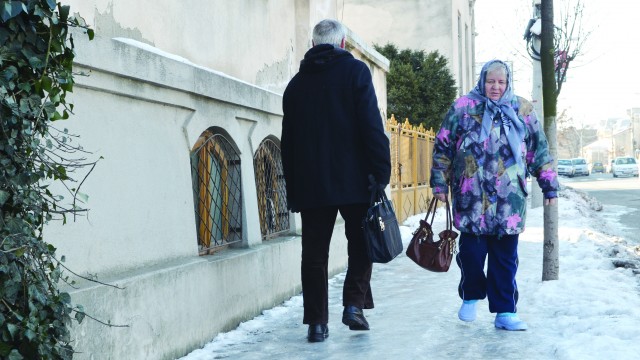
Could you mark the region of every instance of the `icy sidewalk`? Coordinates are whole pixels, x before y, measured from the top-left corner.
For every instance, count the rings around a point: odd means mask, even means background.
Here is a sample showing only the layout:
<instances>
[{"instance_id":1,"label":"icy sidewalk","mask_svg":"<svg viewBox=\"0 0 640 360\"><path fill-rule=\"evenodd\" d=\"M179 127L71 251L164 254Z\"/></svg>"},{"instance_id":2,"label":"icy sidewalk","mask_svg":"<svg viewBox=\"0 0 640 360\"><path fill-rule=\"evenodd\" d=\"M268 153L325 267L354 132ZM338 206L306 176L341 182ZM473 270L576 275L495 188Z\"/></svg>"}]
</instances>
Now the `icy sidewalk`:
<instances>
[{"instance_id":1,"label":"icy sidewalk","mask_svg":"<svg viewBox=\"0 0 640 360\"><path fill-rule=\"evenodd\" d=\"M640 299L637 276L629 269L615 268L608 254L628 252L623 240L611 234L618 212L594 212L582 196L569 189L563 191L560 201L560 280L542 283L542 208L528 209L527 230L521 235L519 248L520 264L517 279L520 293L519 314L530 326L526 332L510 332L494 329L494 315L489 313L486 299L479 303L477 321L467 324L456 318L460 302L457 293L459 270L454 263L448 273L431 273L420 268L403 254L389 264L375 264L372 285L376 308L364 311L371 326L371 331L351 331L341 323L342 308L341 295L344 272L331 279L329 285L330 337L324 343L307 343L306 338L307 326L302 324L302 296L297 296L226 333L220 334L202 349L194 351L182 359L190 360L223 359L417 359L640 359ZM420 217L416 216L409 219L402 228L405 248ZM435 226L436 231L444 227L443 214L438 213Z\"/></svg>"}]
</instances>

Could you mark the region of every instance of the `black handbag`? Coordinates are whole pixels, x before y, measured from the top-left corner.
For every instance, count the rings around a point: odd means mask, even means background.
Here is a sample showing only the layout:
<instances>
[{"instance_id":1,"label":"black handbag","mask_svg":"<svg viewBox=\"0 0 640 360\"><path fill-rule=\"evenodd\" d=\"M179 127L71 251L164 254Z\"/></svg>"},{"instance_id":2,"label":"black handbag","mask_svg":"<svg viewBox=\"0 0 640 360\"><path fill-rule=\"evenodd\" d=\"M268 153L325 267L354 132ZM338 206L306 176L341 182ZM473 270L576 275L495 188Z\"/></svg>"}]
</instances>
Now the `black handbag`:
<instances>
[{"instance_id":1,"label":"black handbag","mask_svg":"<svg viewBox=\"0 0 640 360\"><path fill-rule=\"evenodd\" d=\"M387 263L399 255L403 251L403 246L398 223L391 201L387 197L385 192L376 186L372 186L371 204L362 223L367 251L371 262L378 263Z\"/></svg>"}]
</instances>

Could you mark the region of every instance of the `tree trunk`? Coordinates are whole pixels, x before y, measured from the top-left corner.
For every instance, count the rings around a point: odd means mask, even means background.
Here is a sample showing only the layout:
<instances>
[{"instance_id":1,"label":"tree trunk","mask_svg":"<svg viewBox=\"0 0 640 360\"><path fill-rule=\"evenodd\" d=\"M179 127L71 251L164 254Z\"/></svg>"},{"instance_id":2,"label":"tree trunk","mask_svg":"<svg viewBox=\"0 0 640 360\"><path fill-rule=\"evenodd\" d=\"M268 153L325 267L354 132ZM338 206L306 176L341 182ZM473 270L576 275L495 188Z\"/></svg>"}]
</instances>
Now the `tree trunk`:
<instances>
[{"instance_id":1,"label":"tree trunk","mask_svg":"<svg viewBox=\"0 0 640 360\"><path fill-rule=\"evenodd\" d=\"M541 63L543 94L544 120L544 128L549 144L549 151L554 160L557 159L557 142L556 125L557 103L557 86L555 77L554 40L553 7L553 0L541 0ZM543 262L542 281L559 279L559 250L558 227L558 205L544 206L544 241ZM554 168L557 173L557 163L554 162Z\"/></svg>"}]
</instances>

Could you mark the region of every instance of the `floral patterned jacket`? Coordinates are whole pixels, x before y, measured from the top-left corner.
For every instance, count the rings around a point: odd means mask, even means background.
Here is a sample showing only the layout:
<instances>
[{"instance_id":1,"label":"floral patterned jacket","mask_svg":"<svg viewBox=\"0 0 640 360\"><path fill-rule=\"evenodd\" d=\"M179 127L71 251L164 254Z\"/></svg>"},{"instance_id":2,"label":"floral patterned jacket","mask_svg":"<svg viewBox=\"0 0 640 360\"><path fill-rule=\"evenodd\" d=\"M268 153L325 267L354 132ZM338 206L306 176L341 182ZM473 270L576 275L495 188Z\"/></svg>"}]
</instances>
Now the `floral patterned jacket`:
<instances>
[{"instance_id":1,"label":"floral patterned jacket","mask_svg":"<svg viewBox=\"0 0 640 360\"><path fill-rule=\"evenodd\" d=\"M479 142L484 104L463 96L455 101L445 117L435 140L430 183L434 194L442 193L447 194L451 186L454 226L462 232L489 235L518 234L524 231L525 225L527 188L526 183L527 173L534 175L546 199L557 197L558 179L552 165L553 160L549 154L547 140L530 102L520 97L514 97L512 106L525 125L525 135L520 156L525 160L526 169L516 164L499 119L493 121L490 136L485 141Z\"/></svg>"}]
</instances>

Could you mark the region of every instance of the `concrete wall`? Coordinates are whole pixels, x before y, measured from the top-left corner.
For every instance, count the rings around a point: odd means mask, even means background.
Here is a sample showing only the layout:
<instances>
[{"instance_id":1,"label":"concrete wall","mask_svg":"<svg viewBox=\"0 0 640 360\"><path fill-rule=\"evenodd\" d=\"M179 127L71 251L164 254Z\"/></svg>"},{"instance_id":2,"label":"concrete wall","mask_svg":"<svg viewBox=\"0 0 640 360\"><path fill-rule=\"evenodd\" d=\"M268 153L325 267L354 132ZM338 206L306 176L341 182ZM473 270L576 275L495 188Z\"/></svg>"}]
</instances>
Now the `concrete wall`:
<instances>
[{"instance_id":1,"label":"concrete wall","mask_svg":"<svg viewBox=\"0 0 640 360\"><path fill-rule=\"evenodd\" d=\"M78 12L101 37L131 39L185 59L196 65L219 71L238 79L277 93L282 93L291 78L298 70L300 61L311 46L310 34L314 25L322 19L336 18L338 2L325 0L280 0L276 1L250 0L194 0L177 2L168 0L146 1L104 0L66 0L65 4L70 5L73 12ZM384 79L388 66L388 61L382 75L374 74L374 83L382 108L386 110L386 83ZM372 55L387 61L368 46L367 52L354 54L357 58L365 60ZM351 45L364 42L356 35L356 40L351 41ZM350 36L356 34L350 31Z\"/></svg>"},{"instance_id":2,"label":"concrete wall","mask_svg":"<svg viewBox=\"0 0 640 360\"><path fill-rule=\"evenodd\" d=\"M393 0L349 0L338 4L338 17L367 43L382 45L393 43L401 49L407 48L429 52L436 50L449 60L450 69L459 86L462 93L468 92L475 84L474 64L475 60L475 31L473 9L475 0L419 0L415 1ZM458 16L460 16L462 30L459 34L458 27ZM458 42L459 36L462 47L459 51Z\"/></svg>"},{"instance_id":3,"label":"concrete wall","mask_svg":"<svg viewBox=\"0 0 640 360\"><path fill-rule=\"evenodd\" d=\"M76 141L91 153L89 159L103 158L82 185L82 192L89 194L89 215L63 226L55 221L45 229L45 238L58 248L58 255L66 257L66 265L76 273L118 286L122 289L78 279L77 289L68 289L74 303L83 305L88 314L101 320L128 327L108 327L88 319L71 329L77 359L173 359L205 344L219 332L227 330L300 292L300 216L292 216L292 232L267 242L261 239L252 156L263 139L281 137L281 89L297 70L299 59L308 49L310 29L317 21L336 12L332 1L235 2L220 15L203 5L194 12L192 2L67 1L98 29L95 40L89 42L83 34L74 33L76 49L75 70L89 76L78 76L71 99L75 106L71 120L56 124L82 136ZM229 248L212 255L198 256L189 155L199 135L210 127L222 128L241 156L243 240L239 247ZM369 63L381 103L386 104L385 73L389 63L350 33L349 44L355 55ZM344 270L346 265L346 241L341 218L334 229L329 267L331 275ZM272 30L287 42L286 51L248 51L253 40ZM264 10L263 26L248 25L253 34L239 31L229 16L243 24ZM261 66L276 66L284 58L290 64L280 72L265 73ZM186 21L199 21L202 32L185 23L176 29L165 25ZM227 33L216 38L233 38L219 44L206 29ZM192 36L199 36L202 53L196 52L197 42ZM221 1L210 1L206 5L221 5ZM172 14L184 10L182 17Z\"/></svg>"},{"instance_id":4,"label":"concrete wall","mask_svg":"<svg viewBox=\"0 0 640 360\"><path fill-rule=\"evenodd\" d=\"M73 12L78 12L97 33L104 37L124 37L140 41L162 50L188 59L195 64L220 71L242 80L280 93L297 70L299 61L310 44L308 35L313 25L325 17L335 17L335 2L323 0L281 0L275 1L253 0L198 0L178 1L166 0L144 1L109 0L67 0L63 3L70 5Z\"/></svg>"}]
</instances>

